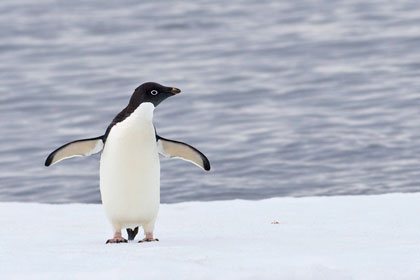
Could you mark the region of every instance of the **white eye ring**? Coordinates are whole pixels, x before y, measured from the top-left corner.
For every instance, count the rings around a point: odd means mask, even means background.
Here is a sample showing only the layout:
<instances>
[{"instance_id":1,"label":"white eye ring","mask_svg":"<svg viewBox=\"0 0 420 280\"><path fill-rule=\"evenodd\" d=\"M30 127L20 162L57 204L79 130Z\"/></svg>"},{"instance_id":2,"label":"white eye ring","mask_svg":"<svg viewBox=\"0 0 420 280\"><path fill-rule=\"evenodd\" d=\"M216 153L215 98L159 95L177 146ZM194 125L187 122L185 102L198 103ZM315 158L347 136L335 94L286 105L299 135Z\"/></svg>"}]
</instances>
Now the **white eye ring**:
<instances>
[{"instance_id":1,"label":"white eye ring","mask_svg":"<svg viewBox=\"0 0 420 280\"><path fill-rule=\"evenodd\" d=\"M158 91L156 90L152 90L151 93L153 95L157 95L158 93Z\"/></svg>"}]
</instances>

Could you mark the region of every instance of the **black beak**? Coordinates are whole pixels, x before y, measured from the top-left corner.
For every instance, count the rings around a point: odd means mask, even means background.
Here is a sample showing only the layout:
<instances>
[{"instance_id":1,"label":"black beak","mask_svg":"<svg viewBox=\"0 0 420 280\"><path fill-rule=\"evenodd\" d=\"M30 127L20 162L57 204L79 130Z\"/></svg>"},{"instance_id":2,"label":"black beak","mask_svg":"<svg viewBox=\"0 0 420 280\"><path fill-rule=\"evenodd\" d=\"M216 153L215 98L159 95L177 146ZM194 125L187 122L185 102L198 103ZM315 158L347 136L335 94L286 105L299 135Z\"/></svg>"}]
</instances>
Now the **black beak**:
<instances>
[{"instance_id":1,"label":"black beak","mask_svg":"<svg viewBox=\"0 0 420 280\"><path fill-rule=\"evenodd\" d=\"M172 94L177 94L181 93L181 90L177 88L172 88L171 91Z\"/></svg>"}]
</instances>

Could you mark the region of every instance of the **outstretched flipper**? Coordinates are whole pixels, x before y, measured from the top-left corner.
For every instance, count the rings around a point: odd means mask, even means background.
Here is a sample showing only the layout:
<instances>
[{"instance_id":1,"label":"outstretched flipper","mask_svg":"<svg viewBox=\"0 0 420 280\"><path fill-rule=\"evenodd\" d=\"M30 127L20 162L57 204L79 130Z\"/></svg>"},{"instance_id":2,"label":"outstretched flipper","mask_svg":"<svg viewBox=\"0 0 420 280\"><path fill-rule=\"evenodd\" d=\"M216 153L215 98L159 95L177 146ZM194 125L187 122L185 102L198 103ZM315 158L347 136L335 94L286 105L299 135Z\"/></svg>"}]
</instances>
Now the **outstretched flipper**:
<instances>
[{"instance_id":1,"label":"outstretched flipper","mask_svg":"<svg viewBox=\"0 0 420 280\"><path fill-rule=\"evenodd\" d=\"M47 158L45 162L45 166L49 166L54 164L62 160L69 158L81 156L88 156L99 152L103 150L104 145L103 136L99 137L79 140L68 143L60 147L51 153Z\"/></svg>"},{"instance_id":2,"label":"outstretched flipper","mask_svg":"<svg viewBox=\"0 0 420 280\"><path fill-rule=\"evenodd\" d=\"M209 171L210 169L210 163L205 155L195 148L185 143L177 141L167 139L163 138L156 134L158 149L159 153L166 157L175 158L179 158L192 163L198 166L204 170Z\"/></svg>"}]
</instances>

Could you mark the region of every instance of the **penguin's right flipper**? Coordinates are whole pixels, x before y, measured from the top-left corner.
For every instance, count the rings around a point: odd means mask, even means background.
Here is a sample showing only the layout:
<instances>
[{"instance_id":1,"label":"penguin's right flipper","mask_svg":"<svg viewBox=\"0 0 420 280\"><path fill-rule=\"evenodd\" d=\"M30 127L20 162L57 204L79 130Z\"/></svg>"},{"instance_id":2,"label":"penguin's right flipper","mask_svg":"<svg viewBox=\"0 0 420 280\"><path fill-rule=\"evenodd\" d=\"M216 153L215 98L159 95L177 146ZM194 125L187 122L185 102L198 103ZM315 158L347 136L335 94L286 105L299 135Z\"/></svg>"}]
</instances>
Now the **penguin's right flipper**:
<instances>
[{"instance_id":1,"label":"penguin's right flipper","mask_svg":"<svg viewBox=\"0 0 420 280\"><path fill-rule=\"evenodd\" d=\"M88 156L102 151L104 144L103 136L99 137L79 140L68 143L60 147L51 153L47 158L45 162L45 166L49 166L54 164L62 160L69 158L81 156Z\"/></svg>"},{"instance_id":2,"label":"penguin's right flipper","mask_svg":"<svg viewBox=\"0 0 420 280\"><path fill-rule=\"evenodd\" d=\"M127 231L128 236L128 240L134 240L135 236L137 235L138 231L139 228L137 227L133 230L129 228L126 229Z\"/></svg>"}]
</instances>

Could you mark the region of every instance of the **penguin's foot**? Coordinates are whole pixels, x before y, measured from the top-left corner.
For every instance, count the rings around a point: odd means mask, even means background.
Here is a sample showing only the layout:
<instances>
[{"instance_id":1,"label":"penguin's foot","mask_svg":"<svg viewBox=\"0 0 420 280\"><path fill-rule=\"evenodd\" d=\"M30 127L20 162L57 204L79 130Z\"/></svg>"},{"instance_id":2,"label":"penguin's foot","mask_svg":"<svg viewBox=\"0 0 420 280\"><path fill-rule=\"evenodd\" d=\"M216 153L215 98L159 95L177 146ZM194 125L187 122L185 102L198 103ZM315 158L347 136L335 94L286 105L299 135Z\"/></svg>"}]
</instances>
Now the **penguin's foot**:
<instances>
[{"instance_id":1,"label":"penguin's foot","mask_svg":"<svg viewBox=\"0 0 420 280\"><path fill-rule=\"evenodd\" d=\"M113 235L115 236L111 239L108 239L106 242L106 244L111 243L127 243L128 241L124 238L122 237L121 232L117 232Z\"/></svg>"},{"instance_id":2,"label":"penguin's foot","mask_svg":"<svg viewBox=\"0 0 420 280\"><path fill-rule=\"evenodd\" d=\"M128 241L124 238L120 237L122 238L116 238L108 239L106 242L106 244L111 243L127 243Z\"/></svg>"},{"instance_id":3,"label":"penguin's foot","mask_svg":"<svg viewBox=\"0 0 420 280\"><path fill-rule=\"evenodd\" d=\"M146 237L142 240L139 241L139 243L148 242L159 241L159 239L155 238L157 239L153 238L153 233L146 233Z\"/></svg>"},{"instance_id":4,"label":"penguin's foot","mask_svg":"<svg viewBox=\"0 0 420 280\"><path fill-rule=\"evenodd\" d=\"M151 238L153 239L147 238L145 238L141 240L137 243L149 242L158 241L160 240L156 238L155 239Z\"/></svg>"}]
</instances>

